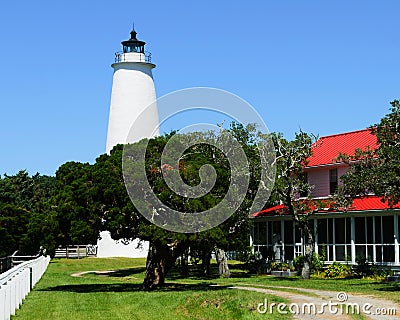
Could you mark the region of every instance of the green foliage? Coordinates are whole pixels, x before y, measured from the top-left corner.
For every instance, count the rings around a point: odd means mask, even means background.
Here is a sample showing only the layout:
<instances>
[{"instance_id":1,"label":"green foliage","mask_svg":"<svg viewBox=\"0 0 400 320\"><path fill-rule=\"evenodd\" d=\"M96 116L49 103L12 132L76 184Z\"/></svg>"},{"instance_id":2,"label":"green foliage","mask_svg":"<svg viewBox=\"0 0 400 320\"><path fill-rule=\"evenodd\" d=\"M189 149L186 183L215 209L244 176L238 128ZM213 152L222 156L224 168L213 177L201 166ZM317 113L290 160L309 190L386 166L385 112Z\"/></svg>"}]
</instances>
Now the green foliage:
<instances>
[{"instance_id":1,"label":"green foliage","mask_svg":"<svg viewBox=\"0 0 400 320\"><path fill-rule=\"evenodd\" d=\"M348 266L335 261L335 262L329 265L325 271L325 277L332 278L346 278L351 276L352 275L351 268Z\"/></svg>"},{"instance_id":2,"label":"green foliage","mask_svg":"<svg viewBox=\"0 0 400 320\"><path fill-rule=\"evenodd\" d=\"M364 278L364 277L379 278L385 277L392 274L392 272L389 268L379 267L373 263L368 262L366 258L358 258L356 261L357 264L352 268L355 277Z\"/></svg>"},{"instance_id":3,"label":"green foliage","mask_svg":"<svg viewBox=\"0 0 400 320\"><path fill-rule=\"evenodd\" d=\"M318 255L318 254L314 252L312 261L311 272L322 271L324 267L324 263L325 259L323 255ZM300 274L304 264L305 258L303 255L299 255L293 259L293 266Z\"/></svg>"},{"instance_id":4,"label":"green foliage","mask_svg":"<svg viewBox=\"0 0 400 320\"><path fill-rule=\"evenodd\" d=\"M23 209L11 204L0 204L0 257L3 256L10 255L16 250L21 249L22 244L22 240L27 231L27 224L29 220L30 216L29 212Z\"/></svg>"},{"instance_id":5,"label":"green foliage","mask_svg":"<svg viewBox=\"0 0 400 320\"><path fill-rule=\"evenodd\" d=\"M359 195L371 193L381 196L392 205L399 203L400 199L400 181L398 178L400 174L400 100L395 100L391 102L390 113L383 117L379 123L370 127L372 133L377 137L378 149L356 150L354 155L339 155L338 160L347 162L350 166L350 170L341 178L345 186L343 190L341 190L341 194L348 195L353 198Z\"/></svg>"},{"instance_id":6,"label":"green foliage","mask_svg":"<svg viewBox=\"0 0 400 320\"><path fill-rule=\"evenodd\" d=\"M9 255L18 249L20 253L29 254L37 254L41 245L53 251L55 244L54 238L56 233L57 224L50 212L51 208L51 197L53 193L55 182L55 177L44 176L37 174L30 177L26 171L21 171L14 175L6 175L0 179L0 256Z\"/></svg>"},{"instance_id":7,"label":"green foliage","mask_svg":"<svg viewBox=\"0 0 400 320\"><path fill-rule=\"evenodd\" d=\"M55 178L53 177L41 175L37 173L31 177L25 170L21 170L14 176L6 175L0 180L0 202L3 203L11 204L29 211L37 211L37 212L45 210L48 206L52 195L55 182Z\"/></svg>"},{"instance_id":8,"label":"green foliage","mask_svg":"<svg viewBox=\"0 0 400 320\"><path fill-rule=\"evenodd\" d=\"M271 271L294 271L295 269L294 265L288 264L290 263L280 262L272 262L270 266Z\"/></svg>"}]
</instances>

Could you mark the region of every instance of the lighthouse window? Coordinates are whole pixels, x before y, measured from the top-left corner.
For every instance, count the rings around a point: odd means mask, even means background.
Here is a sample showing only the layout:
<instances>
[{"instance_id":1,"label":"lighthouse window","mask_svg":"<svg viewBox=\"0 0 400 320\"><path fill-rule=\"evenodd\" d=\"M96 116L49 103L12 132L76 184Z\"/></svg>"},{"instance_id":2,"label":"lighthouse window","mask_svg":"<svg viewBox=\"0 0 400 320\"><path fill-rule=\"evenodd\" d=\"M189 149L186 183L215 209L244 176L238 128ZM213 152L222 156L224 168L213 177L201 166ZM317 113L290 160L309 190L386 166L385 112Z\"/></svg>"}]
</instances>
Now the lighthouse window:
<instances>
[{"instance_id":1,"label":"lighthouse window","mask_svg":"<svg viewBox=\"0 0 400 320\"><path fill-rule=\"evenodd\" d=\"M132 44L133 45L124 46L123 49L124 53L130 53L132 52L143 53L144 49L143 50L143 46L139 46Z\"/></svg>"}]
</instances>

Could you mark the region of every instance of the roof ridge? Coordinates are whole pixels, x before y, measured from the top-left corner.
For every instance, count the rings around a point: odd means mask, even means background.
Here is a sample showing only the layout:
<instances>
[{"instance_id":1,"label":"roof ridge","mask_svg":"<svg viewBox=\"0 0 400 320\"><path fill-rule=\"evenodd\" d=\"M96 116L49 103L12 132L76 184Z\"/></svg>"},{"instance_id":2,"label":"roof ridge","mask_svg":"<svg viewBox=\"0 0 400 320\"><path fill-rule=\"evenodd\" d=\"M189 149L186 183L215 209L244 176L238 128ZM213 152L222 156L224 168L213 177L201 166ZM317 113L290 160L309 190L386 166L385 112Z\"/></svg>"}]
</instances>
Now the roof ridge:
<instances>
[{"instance_id":1,"label":"roof ridge","mask_svg":"<svg viewBox=\"0 0 400 320\"><path fill-rule=\"evenodd\" d=\"M321 136L318 140L325 138L327 138L332 137L345 135L352 134L365 131L371 131L371 129L370 128L366 128L364 129L363 129L352 131L341 133L333 134L325 136Z\"/></svg>"}]
</instances>

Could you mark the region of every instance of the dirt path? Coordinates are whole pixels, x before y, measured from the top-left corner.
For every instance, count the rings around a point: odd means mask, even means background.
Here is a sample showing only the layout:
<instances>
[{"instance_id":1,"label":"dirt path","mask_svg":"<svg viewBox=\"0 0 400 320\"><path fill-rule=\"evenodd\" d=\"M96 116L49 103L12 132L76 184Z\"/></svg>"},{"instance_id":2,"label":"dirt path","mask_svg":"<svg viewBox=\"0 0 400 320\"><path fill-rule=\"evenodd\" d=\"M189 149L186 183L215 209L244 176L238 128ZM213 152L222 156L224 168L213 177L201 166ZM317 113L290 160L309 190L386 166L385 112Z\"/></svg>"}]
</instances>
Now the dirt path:
<instances>
[{"instance_id":1,"label":"dirt path","mask_svg":"<svg viewBox=\"0 0 400 320\"><path fill-rule=\"evenodd\" d=\"M299 314L294 314L293 319L339 319L352 319L351 312L346 306L359 306L359 310L365 319L375 319L379 320L386 319L391 320L396 319L400 319L400 307L396 305L391 301L381 299L371 296L365 296L327 291L300 288L273 286L279 290L274 290L272 287L266 288L247 286L233 286L229 289L254 291L274 295L289 300L289 310L295 311L299 310ZM261 311L265 311L267 315L272 307L272 313L278 314L278 306L272 306L265 302L259 301L264 304L258 307ZM269 305L266 311L265 309L265 305Z\"/></svg>"},{"instance_id":2,"label":"dirt path","mask_svg":"<svg viewBox=\"0 0 400 320\"><path fill-rule=\"evenodd\" d=\"M112 274L112 273L116 271L117 270L112 270L98 271L92 270L94 271L89 271L74 273L70 275L73 277L82 277L86 274L106 275Z\"/></svg>"}]
</instances>

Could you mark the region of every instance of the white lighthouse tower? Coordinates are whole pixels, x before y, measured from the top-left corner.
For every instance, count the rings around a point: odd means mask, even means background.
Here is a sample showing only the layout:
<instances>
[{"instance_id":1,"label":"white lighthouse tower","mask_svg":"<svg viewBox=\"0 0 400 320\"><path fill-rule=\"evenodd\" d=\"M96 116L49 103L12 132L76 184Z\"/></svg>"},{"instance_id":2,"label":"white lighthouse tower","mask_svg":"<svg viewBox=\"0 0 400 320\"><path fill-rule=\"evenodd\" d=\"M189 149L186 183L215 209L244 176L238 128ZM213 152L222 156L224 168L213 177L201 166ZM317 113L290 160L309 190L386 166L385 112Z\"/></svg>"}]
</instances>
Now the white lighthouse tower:
<instances>
[{"instance_id":1,"label":"white lighthouse tower","mask_svg":"<svg viewBox=\"0 0 400 320\"><path fill-rule=\"evenodd\" d=\"M118 144L123 144L136 142L144 138L150 138L159 134L158 124L159 125L157 106L155 102L156 98L155 89L152 73L155 64L151 63L151 54L144 50L145 42L137 39L135 30L133 29L130 34L130 39L122 42L122 52L115 53L115 63L111 64L114 70L110 109L106 151L109 154L113 147ZM140 247L138 239L127 242L113 240L108 231L102 231L100 235L100 239L97 244L98 248L97 253L97 257L147 257L148 247L148 242L142 242ZM145 109L145 116L140 118L140 122L134 122ZM135 135L128 135L133 126L135 126Z\"/></svg>"},{"instance_id":2,"label":"white lighthouse tower","mask_svg":"<svg viewBox=\"0 0 400 320\"><path fill-rule=\"evenodd\" d=\"M159 134L158 125L159 123L157 106L155 102L156 98L154 83L152 74L152 70L155 66L151 61L151 54L145 51L145 42L138 40L136 31L133 29L130 34L130 39L122 42L122 52L115 53L115 63L111 64L114 70L108 130L106 152L110 153L111 149L116 145L136 142L144 138L148 138L153 137ZM135 122L139 115L149 106L151 107L146 110L146 116L145 121ZM133 125L135 128L136 136L129 136L129 141L127 141L128 134Z\"/></svg>"}]
</instances>

